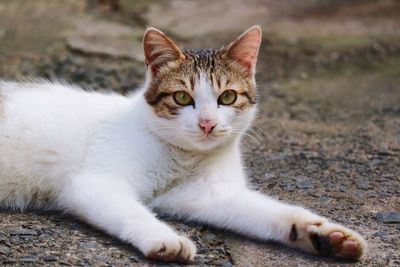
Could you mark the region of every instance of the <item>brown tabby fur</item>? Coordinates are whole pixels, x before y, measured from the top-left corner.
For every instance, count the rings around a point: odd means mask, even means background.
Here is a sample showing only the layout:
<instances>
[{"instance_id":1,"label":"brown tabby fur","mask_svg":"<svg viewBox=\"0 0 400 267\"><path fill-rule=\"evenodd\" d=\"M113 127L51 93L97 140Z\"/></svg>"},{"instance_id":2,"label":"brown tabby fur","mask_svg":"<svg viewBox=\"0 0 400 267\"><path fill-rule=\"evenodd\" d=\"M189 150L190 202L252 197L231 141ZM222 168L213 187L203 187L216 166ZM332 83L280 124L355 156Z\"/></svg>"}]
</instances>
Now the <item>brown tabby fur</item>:
<instances>
[{"instance_id":1,"label":"brown tabby fur","mask_svg":"<svg viewBox=\"0 0 400 267\"><path fill-rule=\"evenodd\" d=\"M232 106L238 112L255 104L257 99L255 84L252 75L240 64L228 58L226 54L226 47L219 50L183 50L182 55L178 60L170 61L163 65L155 72L152 80L145 94L146 101L153 107L158 116L166 118L175 118L182 106L176 104L173 98L173 93L177 91L185 91L191 95L194 100L195 84L201 73L205 73L213 87L216 97L226 90L233 89L238 93L238 97L236 101Z\"/></svg>"}]
</instances>

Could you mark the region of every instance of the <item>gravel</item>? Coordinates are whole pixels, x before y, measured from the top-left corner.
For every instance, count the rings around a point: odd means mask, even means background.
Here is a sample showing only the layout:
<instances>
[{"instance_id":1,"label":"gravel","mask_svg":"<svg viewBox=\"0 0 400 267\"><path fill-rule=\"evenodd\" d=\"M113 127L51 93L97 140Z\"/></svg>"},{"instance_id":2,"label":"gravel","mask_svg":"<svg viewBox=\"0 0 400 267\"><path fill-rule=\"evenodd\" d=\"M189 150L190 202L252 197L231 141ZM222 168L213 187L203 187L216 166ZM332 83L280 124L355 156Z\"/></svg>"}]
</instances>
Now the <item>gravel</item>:
<instances>
[{"instance_id":1,"label":"gravel","mask_svg":"<svg viewBox=\"0 0 400 267\"><path fill-rule=\"evenodd\" d=\"M375 45L368 44L336 49L335 44L328 47L308 44L300 39L293 45L266 37L260 55L258 70L258 85L260 89L260 110L252 138L246 138L243 143L244 157L252 187L284 201L299 204L358 231L365 236L370 247L368 254L357 266L399 266L398 234L400 229L400 110L397 106L400 102L399 73L400 52L399 42L383 39ZM0 210L0 265L21 266L107 266L158 265L147 260L134 248L76 219L57 212L47 212L32 210L22 213L16 211ZM62 41L45 53L34 52L14 54L8 52L18 45L4 46L0 54L0 77L16 78L26 75L40 76L52 79L56 77L76 83L86 88L113 88L116 92L127 94L142 84L144 76L143 63L130 59L79 52L69 50ZM258 242L230 233L192 223L180 222L161 214L160 218L180 232L184 233L197 243L198 255L192 265L207 266L336 266L344 263L302 253L271 242ZM232 34L215 36L211 35L196 39L208 40L211 44ZM99 11L95 16L103 20L115 20L115 15ZM80 16L93 16L88 9L80 8ZM7 28L2 38L11 38ZM0 7L0 22L5 16ZM11 24L1 24L6 27L15 27ZM184 41L195 46L189 39ZM79 6L81 1L72 1ZM25 1L24 8L30 8Z\"/></svg>"},{"instance_id":2,"label":"gravel","mask_svg":"<svg viewBox=\"0 0 400 267\"><path fill-rule=\"evenodd\" d=\"M383 223L400 223L400 213L398 212L379 212L378 214L377 212L376 219L379 221Z\"/></svg>"}]
</instances>

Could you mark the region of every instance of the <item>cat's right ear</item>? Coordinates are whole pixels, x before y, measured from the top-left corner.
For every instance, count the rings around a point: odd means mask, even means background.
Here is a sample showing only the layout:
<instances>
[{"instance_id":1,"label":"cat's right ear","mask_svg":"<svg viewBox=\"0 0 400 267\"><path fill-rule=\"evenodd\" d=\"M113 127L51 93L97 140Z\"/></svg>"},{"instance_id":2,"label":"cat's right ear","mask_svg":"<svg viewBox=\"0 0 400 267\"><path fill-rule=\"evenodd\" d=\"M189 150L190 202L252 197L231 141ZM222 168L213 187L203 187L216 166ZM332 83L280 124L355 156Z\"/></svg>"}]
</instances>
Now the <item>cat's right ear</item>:
<instances>
[{"instance_id":1,"label":"cat's right ear","mask_svg":"<svg viewBox=\"0 0 400 267\"><path fill-rule=\"evenodd\" d=\"M258 52L260 47L262 34L260 26L256 25L247 30L242 34L233 42L225 48L225 55L229 58L233 60L243 66L246 71L251 75L254 75L255 71L256 61L257 63Z\"/></svg>"},{"instance_id":2,"label":"cat's right ear","mask_svg":"<svg viewBox=\"0 0 400 267\"><path fill-rule=\"evenodd\" d=\"M165 64L172 61L181 60L185 59L184 55L171 39L167 37L164 33L157 29L153 28L148 28L144 35L143 41L143 45L145 57L145 62L146 66L150 67L153 75L156 75L159 69Z\"/></svg>"}]
</instances>

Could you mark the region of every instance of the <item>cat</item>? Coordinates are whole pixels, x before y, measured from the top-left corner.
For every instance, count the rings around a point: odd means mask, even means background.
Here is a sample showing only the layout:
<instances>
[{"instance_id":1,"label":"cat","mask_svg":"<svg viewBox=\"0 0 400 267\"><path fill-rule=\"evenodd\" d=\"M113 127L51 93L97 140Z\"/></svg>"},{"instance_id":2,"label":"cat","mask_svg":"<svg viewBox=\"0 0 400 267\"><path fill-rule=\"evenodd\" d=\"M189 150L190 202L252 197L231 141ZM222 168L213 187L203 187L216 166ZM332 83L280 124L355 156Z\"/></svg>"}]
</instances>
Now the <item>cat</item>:
<instances>
[{"instance_id":1,"label":"cat","mask_svg":"<svg viewBox=\"0 0 400 267\"><path fill-rule=\"evenodd\" d=\"M289 246L320 255L357 260L366 252L366 243L359 234L301 207L286 204L248 188L241 158L240 140L253 121L256 112L257 94L255 82L255 70L261 39L260 26L252 26L234 41L218 50L182 50L166 35L156 28L148 28L144 34L143 43L147 73L143 88L126 97L111 93L89 92L65 83L41 80L13 81L0 81L0 207L18 209L34 208L63 210L135 246L149 259L169 262L188 263L196 256L196 248L193 242L156 218L155 212L161 212L181 219L194 221L237 232L246 236L263 240L276 240Z\"/></svg>"}]
</instances>

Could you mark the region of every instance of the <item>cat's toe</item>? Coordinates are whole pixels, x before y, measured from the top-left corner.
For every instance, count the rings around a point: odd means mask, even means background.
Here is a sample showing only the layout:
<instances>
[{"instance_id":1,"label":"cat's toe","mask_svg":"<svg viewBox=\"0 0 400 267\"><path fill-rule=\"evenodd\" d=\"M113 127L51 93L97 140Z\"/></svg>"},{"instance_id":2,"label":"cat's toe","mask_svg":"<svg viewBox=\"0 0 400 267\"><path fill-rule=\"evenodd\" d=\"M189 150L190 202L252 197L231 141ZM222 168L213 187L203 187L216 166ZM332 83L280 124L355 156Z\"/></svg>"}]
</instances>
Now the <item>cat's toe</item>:
<instances>
[{"instance_id":1,"label":"cat's toe","mask_svg":"<svg viewBox=\"0 0 400 267\"><path fill-rule=\"evenodd\" d=\"M352 260L357 260L362 257L365 251L366 244L363 238L358 234L340 225L328 223L315 227L314 225L308 228L310 240L315 251L321 255L342 258Z\"/></svg>"},{"instance_id":2,"label":"cat's toe","mask_svg":"<svg viewBox=\"0 0 400 267\"><path fill-rule=\"evenodd\" d=\"M176 236L178 237L173 237L156 239L151 241L152 242L151 246L149 250L146 254L146 257L152 260L168 262L187 263L193 259L196 253L196 248L192 241L184 237Z\"/></svg>"},{"instance_id":3,"label":"cat's toe","mask_svg":"<svg viewBox=\"0 0 400 267\"><path fill-rule=\"evenodd\" d=\"M181 246L181 250L179 254L180 259L181 257L181 262L188 262L193 259L196 253L196 248L195 246L190 240L186 239L182 239L180 242Z\"/></svg>"}]
</instances>

